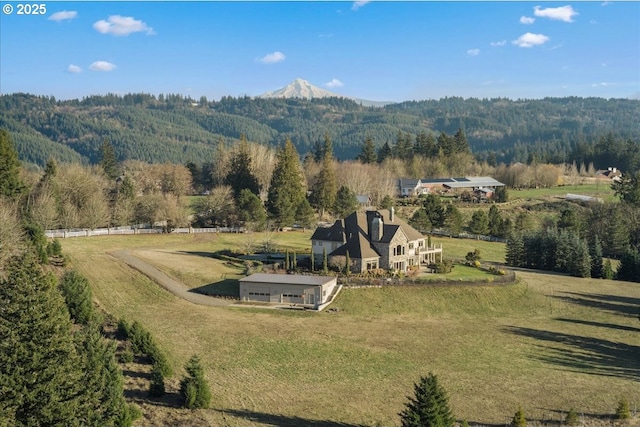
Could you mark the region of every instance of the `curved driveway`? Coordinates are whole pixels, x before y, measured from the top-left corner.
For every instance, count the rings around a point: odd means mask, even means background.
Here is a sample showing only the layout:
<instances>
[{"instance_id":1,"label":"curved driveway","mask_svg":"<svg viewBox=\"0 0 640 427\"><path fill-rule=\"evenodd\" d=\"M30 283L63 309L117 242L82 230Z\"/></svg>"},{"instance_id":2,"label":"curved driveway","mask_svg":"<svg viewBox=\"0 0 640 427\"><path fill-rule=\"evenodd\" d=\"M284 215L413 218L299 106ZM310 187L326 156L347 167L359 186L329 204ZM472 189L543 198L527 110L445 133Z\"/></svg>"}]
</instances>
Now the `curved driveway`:
<instances>
[{"instance_id":1,"label":"curved driveway","mask_svg":"<svg viewBox=\"0 0 640 427\"><path fill-rule=\"evenodd\" d=\"M168 291L176 296L195 304L210 306L228 306L236 302L208 296L193 292L182 283L169 276L154 266L138 258L132 254L131 250L118 250L109 253L113 256L121 260L131 267L137 270Z\"/></svg>"}]
</instances>

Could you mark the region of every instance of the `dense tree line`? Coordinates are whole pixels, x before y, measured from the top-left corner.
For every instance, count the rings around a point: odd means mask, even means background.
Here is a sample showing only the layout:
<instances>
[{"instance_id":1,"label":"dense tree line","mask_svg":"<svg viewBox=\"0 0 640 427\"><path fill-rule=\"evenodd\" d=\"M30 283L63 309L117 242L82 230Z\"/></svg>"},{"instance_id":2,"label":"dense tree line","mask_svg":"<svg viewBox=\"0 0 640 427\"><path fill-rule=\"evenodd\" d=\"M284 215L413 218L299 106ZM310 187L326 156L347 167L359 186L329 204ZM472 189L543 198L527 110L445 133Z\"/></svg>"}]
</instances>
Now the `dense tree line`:
<instances>
[{"instance_id":1,"label":"dense tree line","mask_svg":"<svg viewBox=\"0 0 640 427\"><path fill-rule=\"evenodd\" d=\"M551 98L539 100L478 99L446 98L440 100L398 103L379 108L365 107L347 99L335 98L305 100L299 99L223 98L219 101L199 100L172 94L159 95L139 94L92 96L80 100L58 101L51 97L41 97L25 94L13 94L0 96L0 126L13 133L22 160L42 166L51 155L60 161L97 162L100 145L105 137L114 145L117 160L134 159L150 162L195 163L212 156L218 139L234 140L243 133L248 140L275 147L288 136L301 154L312 151L315 144L327 131L333 140L335 157L343 159L355 158L361 151L362 143L369 138L376 150L399 143L399 135L411 135L412 149L407 151L404 142L400 142L398 156L403 159L411 152L429 157L433 149L432 138L464 131L469 147L480 160L494 165L513 162L566 163L574 160L602 168L615 164L623 170L636 170L638 166L637 146L640 133L637 117L640 113L640 103L636 100L587 98ZM630 159L622 153L635 154Z\"/></svg>"}]
</instances>

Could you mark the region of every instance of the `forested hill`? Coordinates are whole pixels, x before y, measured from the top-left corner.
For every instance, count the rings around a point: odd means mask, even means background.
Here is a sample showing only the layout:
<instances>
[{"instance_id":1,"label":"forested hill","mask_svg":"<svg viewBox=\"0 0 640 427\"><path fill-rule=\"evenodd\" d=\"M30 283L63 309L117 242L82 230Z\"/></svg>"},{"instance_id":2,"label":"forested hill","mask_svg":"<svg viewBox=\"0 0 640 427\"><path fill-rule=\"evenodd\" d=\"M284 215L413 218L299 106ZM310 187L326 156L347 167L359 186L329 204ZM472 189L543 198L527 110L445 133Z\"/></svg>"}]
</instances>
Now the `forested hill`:
<instances>
[{"instance_id":1,"label":"forested hill","mask_svg":"<svg viewBox=\"0 0 640 427\"><path fill-rule=\"evenodd\" d=\"M223 97L220 101L196 100L178 95L154 95L140 94L93 96L78 100L58 101L53 98L22 94L0 95L0 127L9 131L23 161L43 165L50 156L68 162L97 162L99 145L107 138L113 145L120 160L137 159L150 162L199 163L212 159L217 142L233 143L243 132L249 141L272 145L281 145L288 136L301 154L310 151L328 133L332 139L335 156L342 159L354 158L359 154L365 138L370 137L378 147L388 141L392 147L401 131L414 137L421 132L453 135L460 127L464 130L472 150L477 156L504 162L535 160L555 162L571 161L577 147L593 145L603 136L612 133L616 138L640 141L640 100L566 97L531 100L445 98L438 100L402 102L381 108L361 106L344 98L303 99L264 99Z\"/></svg>"}]
</instances>

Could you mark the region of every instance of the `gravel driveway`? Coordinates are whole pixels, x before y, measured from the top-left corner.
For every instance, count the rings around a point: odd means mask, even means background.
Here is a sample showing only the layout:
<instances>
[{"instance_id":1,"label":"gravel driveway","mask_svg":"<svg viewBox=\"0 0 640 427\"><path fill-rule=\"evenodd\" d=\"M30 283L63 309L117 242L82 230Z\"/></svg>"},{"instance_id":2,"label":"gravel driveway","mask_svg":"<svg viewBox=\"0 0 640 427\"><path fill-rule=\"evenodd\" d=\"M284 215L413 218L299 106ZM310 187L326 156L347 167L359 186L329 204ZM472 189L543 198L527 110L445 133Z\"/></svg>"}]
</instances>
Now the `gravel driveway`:
<instances>
[{"instance_id":1,"label":"gravel driveway","mask_svg":"<svg viewBox=\"0 0 640 427\"><path fill-rule=\"evenodd\" d=\"M193 292L182 283L171 277L150 264L134 256L131 250L118 250L109 253L113 256L121 260L131 267L143 274L162 287L176 296L195 304L210 306L228 306L236 302L233 301L207 296Z\"/></svg>"}]
</instances>

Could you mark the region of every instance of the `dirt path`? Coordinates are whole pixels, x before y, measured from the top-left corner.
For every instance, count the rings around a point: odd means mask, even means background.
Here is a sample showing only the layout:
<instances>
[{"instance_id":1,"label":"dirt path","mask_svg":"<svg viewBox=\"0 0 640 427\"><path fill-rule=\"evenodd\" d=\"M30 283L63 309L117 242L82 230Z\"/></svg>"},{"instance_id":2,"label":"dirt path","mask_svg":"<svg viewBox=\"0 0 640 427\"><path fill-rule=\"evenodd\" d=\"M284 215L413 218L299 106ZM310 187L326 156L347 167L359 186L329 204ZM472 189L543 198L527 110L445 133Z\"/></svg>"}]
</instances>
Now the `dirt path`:
<instances>
[{"instance_id":1,"label":"dirt path","mask_svg":"<svg viewBox=\"0 0 640 427\"><path fill-rule=\"evenodd\" d=\"M121 260L131 267L137 270L168 291L176 296L195 304L210 306L228 306L234 303L233 301L207 296L193 292L182 283L169 276L152 265L134 256L131 250L118 250L109 253L113 256Z\"/></svg>"}]
</instances>

